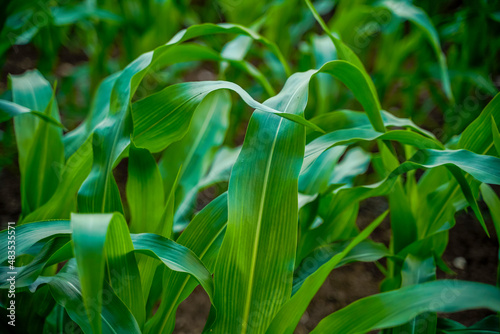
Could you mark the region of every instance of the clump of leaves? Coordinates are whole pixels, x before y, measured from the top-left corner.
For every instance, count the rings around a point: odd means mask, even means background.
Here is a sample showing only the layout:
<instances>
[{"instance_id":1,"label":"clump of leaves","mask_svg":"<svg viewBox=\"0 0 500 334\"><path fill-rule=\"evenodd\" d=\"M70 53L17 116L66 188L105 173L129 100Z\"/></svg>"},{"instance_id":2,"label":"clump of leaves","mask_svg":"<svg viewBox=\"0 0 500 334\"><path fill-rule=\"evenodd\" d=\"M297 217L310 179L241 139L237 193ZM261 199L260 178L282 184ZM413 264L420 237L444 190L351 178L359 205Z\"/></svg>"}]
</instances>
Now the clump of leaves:
<instances>
[{"instance_id":1,"label":"clump of leaves","mask_svg":"<svg viewBox=\"0 0 500 334\"><path fill-rule=\"evenodd\" d=\"M214 333L293 333L308 306L329 274L336 268L355 261L375 262L385 276L380 293L363 298L325 317L311 333L362 333L377 329L395 333L498 331L498 317L494 315L468 329L436 314L484 307L500 313L500 290L495 286L472 282L436 279L436 269L451 272L442 259L456 212L469 206L488 235L478 200L483 199L490 210L497 234L500 230L500 201L490 185L500 185L500 136L496 125L500 120L500 98L497 94L458 138L444 143L408 118L400 118L382 109L379 94L387 90L389 79L374 82L359 57L330 27L343 27L340 17L327 24L308 0L306 17L317 19L325 35L312 37L315 67L291 74L290 64L277 44L259 34L259 29L272 30L271 15L247 28L236 24L199 24L180 31L167 43L136 58L122 70L104 79L96 90L87 118L76 128L64 133L54 89L38 70L10 76L11 101L0 100L1 120L13 119L21 179L22 213L15 229L16 261L8 258L8 230L1 231L2 306L7 307L9 286L4 278L15 264L19 324L25 333L82 331L86 333L172 333L178 306L200 284L210 299L211 309L204 331ZM446 100L454 104L453 86L435 28L423 10L408 3L381 1L358 9L360 15L377 7L392 13L398 22L408 20L420 29L414 40L430 42ZM220 65L220 80L177 83L149 91L143 82L146 76L188 62L214 62ZM390 208L361 231L356 224L360 202L367 198L385 196ZM270 97L261 104L236 82L224 80L234 70ZM247 124L243 144L235 147L230 135L242 122L242 103L254 109ZM391 238L389 248L368 238L385 218L390 218ZM332 96L354 97L362 111L333 108ZM218 38L236 35L218 52L207 44L191 42L205 37ZM125 191L120 191L113 170L125 160L128 171ZM270 65L266 73L246 59L254 52ZM205 193L215 184L225 190L207 197ZM283 73L287 78L279 93L273 92ZM204 193L206 205L196 213L197 202ZM338 12L351 12L344 1ZM375 172L366 178L370 164ZM425 170L418 178L415 170Z\"/></svg>"}]
</instances>

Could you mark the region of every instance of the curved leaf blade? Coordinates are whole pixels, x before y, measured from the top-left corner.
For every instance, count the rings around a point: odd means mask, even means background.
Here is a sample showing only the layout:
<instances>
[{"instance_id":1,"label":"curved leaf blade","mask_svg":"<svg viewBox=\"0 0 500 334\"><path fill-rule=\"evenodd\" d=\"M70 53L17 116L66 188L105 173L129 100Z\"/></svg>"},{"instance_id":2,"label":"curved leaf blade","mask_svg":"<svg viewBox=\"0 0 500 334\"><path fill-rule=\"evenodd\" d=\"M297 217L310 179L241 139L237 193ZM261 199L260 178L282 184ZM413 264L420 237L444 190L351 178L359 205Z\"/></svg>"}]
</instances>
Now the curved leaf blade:
<instances>
[{"instance_id":1,"label":"curved leaf blade","mask_svg":"<svg viewBox=\"0 0 500 334\"><path fill-rule=\"evenodd\" d=\"M128 228L124 219L120 214L73 214L70 219L73 232L72 236L74 251L81 287L83 302L94 333L101 333L102 328L101 315L103 300L103 282L105 274L105 262L107 265L107 280L119 297L132 312L140 326L145 322L145 309L140 277L135 257L131 252L134 248L128 232Z\"/></svg>"},{"instance_id":2,"label":"curved leaf blade","mask_svg":"<svg viewBox=\"0 0 500 334\"><path fill-rule=\"evenodd\" d=\"M298 180L305 142L305 129L299 125L257 110L252 115L242 149L231 173L228 194L228 224L215 270L215 306L217 310L217 316L211 329L216 333L245 333L263 331L267 326L282 303L287 299L291 292L297 232L298 206ZM297 73L289 78L280 94L268 100L265 104L277 109L301 117L307 101L307 90L310 77L313 72ZM253 314L260 314L257 319Z\"/></svg>"},{"instance_id":3,"label":"curved leaf blade","mask_svg":"<svg viewBox=\"0 0 500 334\"><path fill-rule=\"evenodd\" d=\"M357 301L323 319L311 333L329 333L333 332L352 333L361 333L376 329L388 328L406 323L419 314L426 312L456 312L476 308L486 308L496 311L500 311L500 290L493 286L479 283L463 281L440 280L427 283L419 284L393 291L370 296ZM371 315L364 317L359 317L361 313Z\"/></svg>"}]
</instances>

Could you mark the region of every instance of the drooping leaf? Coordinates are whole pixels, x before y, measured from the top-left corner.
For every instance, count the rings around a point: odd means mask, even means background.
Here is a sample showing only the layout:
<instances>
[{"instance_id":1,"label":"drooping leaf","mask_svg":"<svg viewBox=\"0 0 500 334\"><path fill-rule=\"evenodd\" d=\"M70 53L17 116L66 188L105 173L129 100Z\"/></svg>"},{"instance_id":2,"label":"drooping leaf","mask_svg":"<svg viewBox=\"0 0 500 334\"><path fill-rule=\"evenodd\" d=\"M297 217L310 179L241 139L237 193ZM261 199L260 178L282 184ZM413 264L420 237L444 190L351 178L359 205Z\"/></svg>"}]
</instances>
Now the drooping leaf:
<instances>
[{"instance_id":1,"label":"drooping leaf","mask_svg":"<svg viewBox=\"0 0 500 334\"><path fill-rule=\"evenodd\" d=\"M192 275L193 289L199 283L203 286L211 298L213 294L213 283L210 273L196 255L188 248L169 239L153 234L125 234L121 240L112 239L102 240L110 235L119 235L124 229L113 230L113 224L126 226L119 214L105 215L74 214L79 220L77 228L91 230L90 234L83 246L86 255L101 248L100 254L86 257L88 270L84 269L84 277L83 281L91 285L91 291L99 290L97 282L98 268L96 261L100 260L104 261L105 255L113 256L113 259L107 271L110 276L107 281L112 283L114 289L118 289L121 296L128 293L141 293L140 285L138 290L131 290L121 286L134 284L136 275L133 280L127 273L135 261L133 251L160 261L171 270ZM32 246L41 243L34 254L40 253L39 258L21 271L27 270L19 277L33 280L44 267L66 260L73 256L72 243L64 243L64 239L55 242L55 237L66 237L72 235L72 223L66 219L59 221L46 221L29 223L19 226L16 230L16 236L21 238L16 245L17 255L27 254ZM200 221L193 226L195 232L202 231L213 233L212 237L208 236L208 244L200 243L198 247L209 247L214 241L217 246L208 252L204 251L199 254L211 259L213 268L220 241L221 232L225 225L225 197L221 197L213 209L208 209L206 217L200 216ZM95 237L98 231L91 220L92 216L102 220L107 219L109 227L108 236ZM188 244L198 246L195 242L200 235L187 233L186 239L195 238ZM95 299L91 299L92 312L97 312L98 306L94 302L99 299L96 294ZM4 254L0 259L4 263L7 259L7 242L4 242ZM221 225L218 230L212 230L213 217ZM7 241L8 231L4 230L0 234L0 239ZM83 236L82 231L78 231L77 241L73 240L76 245L83 245L78 238ZM122 249L128 245L132 244L134 248L125 253ZM102 233L107 233L104 229L105 222L98 225ZM111 219L120 219L121 223L109 221ZM136 306L140 306L141 300L136 300ZM126 242L127 238L132 239L131 243ZM114 256L118 253L124 254L123 256ZM129 261L120 263L120 259ZM8 271L6 267L1 270ZM92 245L92 241L98 241ZM103 255L102 249L106 250Z\"/></svg>"},{"instance_id":2,"label":"drooping leaf","mask_svg":"<svg viewBox=\"0 0 500 334\"><path fill-rule=\"evenodd\" d=\"M500 184L500 158L489 156L476 154L467 150L444 150L422 149L417 152L409 161L401 165L399 168L403 169L412 168L413 163L416 163L425 168L432 168L441 165L453 165L458 167L472 176L476 179L482 182L492 184Z\"/></svg>"},{"instance_id":3,"label":"drooping leaf","mask_svg":"<svg viewBox=\"0 0 500 334\"><path fill-rule=\"evenodd\" d=\"M60 272L55 276L41 277L31 285L30 289L34 291L47 283L49 287L52 295L59 305L63 306L72 320L76 322L85 333L96 333L89 322L86 312L81 308L85 301L80 281L74 269L67 272ZM96 322L102 322L102 333L116 333L120 332L129 333L141 333L138 323L128 308L115 293L113 289L105 282L100 290L106 299L106 302L98 313L95 309L90 310L92 319L96 319Z\"/></svg>"},{"instance_id":4,"label":"drooping leaf","mask_svg":"<svg viewBox=\"0 0 500 334\"><path fill-rule=\"evenodd\" d=\"M57 126L57 127L64 128L64 127L61 123L50 116L43 113L43 112L32 110L23 106L10 101L0 100L0 122L3 122L17 116L28 114L34 115L40 118L45 121Z\"/></svg>"},{"instance_id":5,"label":"drooping leaf","mask_svg":"<svg viewBox=\"0 0 500 334\"><path fill-rule=\"evenodd\" d=\"M393 291L370 296L357 301L323 319L311 333L327 333L334 332L351 333L367 332L371 330L392 327L407 322L417 315L426 312L456 312L469 309L480 308L487 308L494 311L500 311L500 290L493 286L481 283L453 280L441 280L432 282L410 286ZM360 317L359 314L370 314L370 316Z\"/></svg>"},{"instance_id":6,"label":"drooping leaf","mask_svg":"<svg viewBox=\"0 0 500 334\"><path fill-rule=\"evenodd\" d=\"M16 254L19 255L24 254L32 245L45 238L53 236L71 234L71 227L68 220L54 220L48 221L35 222L21 225L16 227ZM8 253L8 231L7 229L0 232L0 239L3 241L0 247L1 252L0 257L0 263L4 263L7 259Z\"/></svg>"},{"instance_id":7,"label":"drooping leaf","mask_svg":"<svg viewBox=\"0 0 500 334\"><path fill-rule=\"evenodd\" d=\"M460 186L457 190L461 189L468 203L474 210L484 229L485 228L484 221L478 207L470 186L468 182L461 171L462 167L464 172L470 172L472 176L483 182L498 184L500 174L497 169L491 167L498 164L500 160L495 157L479 155L465 150L436 150L424 149L417 152L414 157L401 165L389 174L390 175L382 181L374 184L355 187L341 187L335 190L328 211L327 216L334 216L339 214L351 205L366 198L385 195L389 193L393 186L399 175L420 168L436 168L441 166L445 166L450 170ZM319 226L316 232L320 236L326 234L322 231L325 227ZM432 226L433 233L441 228L439 226Z\"/></svg>"},{"instance_id":8,"label":"drooping leaf","mask_svg":"<svg viewBox=\"0 0 500 334\"><path fill-rule=\"evenodd\" d=\"M393 130L383 133L378 132L370 129L358 128L351 128L353 129L337 130L319 137L314 140L307 145L304 160L304 168L310 165L321 153L330 148L335 146L348 144L360 141L370 141L378 139L397 141L406 144L415 146L419 148L430 148L439 149L444 147L436 140L423 136L414 132L401 130Z\"/></svg>"},{"instance_id":9,"label":"drooping leaf","mask_svg":"<svg viewBox=\"0 0 500 334\"><path fill-rule=\"evenodd\" d=\"M26 287L30 285L41 275L43 270L53 265L67 260L73 257L72 245L68 237L63 237L59 238L55 238L49 239L47 242L39 241L44 244L39 252L29 264L22 266L17 266L15 270L16 274L16 287L17 291L21 291ZM8 266L2 266L0 269L0 274L4 275L8 277L8 273L14 271ZM6 282L0 286L0 289L8 289L10 284Z\"/></svg>"},{"instance_id":10,"label":"drooping leaf","mask_svg":"<svg viewBox=\"0 0 500 334\"><path fill-rule=\"evenodd\" d=\"M357 111L347 110L337 110L312 118L310 121L315 124L320 125L323 130L328 133L338 130L343 130L351 128L366 128L371 129L372 127L366 113ZM412 130L430 138L435 138L434 134L418 126L410 119L397 117L386 111L382 110L381 115L383 121L386 128L397 127L403 127ZM308 133L308 140L312 135L316 136L320 136L320 133Z\"/></svg>"},{"instance_id":11,"label":"drooping leaf","mask_svg":"<svg viewBox=\"0 0 500 334\"><path fill-rule=\"evenodd\" d=\"M134 249L125 220L120 214L77 214L73 213L71 217L72 236L74 251L85 309L93 332L101 334L102 328L101 314L103 301L103 283L106 272L107 281L123 302L131 310L140 328L145 322L145 309L140 277L135 257L131 251ZM105 272L105 262L107 270Z\"/></svg>"},{"instance_id":12,"label":"drooping leaf","mask_svg":"<svg viewBox=\"0 0 500 334\"><path fill-rule=\"evenodd\" d=\"M139 234L131 235L135 251L155 258L161 261L168 267L173 270L180 272L188 273L194 276L202 286L212 301L213 295L213 281L210 273L196 255L190 249L178 244L171 240L155 234Z\"/></svg>"},{"instance_id":13,"label":"drooping leaf","mask_svg":"<svg viewBox=\"0 0 500 334\"><path fill-rule=\"evenodd\" d=\"M319 128L306 120L301 116L281 112L256 102L242 89L234 83L222 81L206 81L202 82L189 82L172 85L161 91L135 103L132 108L132 112L134 120L134 133L133 138L138 147L148 148L152 152L157 152L183 137L187 132L192 115L198 104L210 93L217 90L226 89L232 90L239 94L242 99L250 106L254 108L278 115L298 123L312 128L318 130Z\"/></svg>"}]
</instances>

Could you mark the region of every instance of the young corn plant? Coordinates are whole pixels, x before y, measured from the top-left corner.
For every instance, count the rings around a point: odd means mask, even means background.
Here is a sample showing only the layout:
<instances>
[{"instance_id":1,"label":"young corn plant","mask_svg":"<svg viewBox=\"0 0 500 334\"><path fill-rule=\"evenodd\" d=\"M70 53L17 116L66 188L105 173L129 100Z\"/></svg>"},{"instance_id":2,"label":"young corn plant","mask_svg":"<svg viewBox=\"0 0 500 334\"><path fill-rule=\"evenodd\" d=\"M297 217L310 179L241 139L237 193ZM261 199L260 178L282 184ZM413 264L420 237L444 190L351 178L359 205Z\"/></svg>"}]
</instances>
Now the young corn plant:
<instances>
[{"instance_id":1,"label":"young corn plant","mask_svg":"<svg viewBox=\"0 0 500 334\"><path fill-rule=\"evenodd\" d=\"M375 85L358 55L339 37L347 34L348 18L379 8L422 29L409 39L426 40L432 46L445 99L454 101L445 57L435 28L423 10L406 2L378 1L356 11L343 0L330 24L324 22L312 3L306 0L308 17L317 20L325 35L314 35L311 45L314 58L308 68L294 73L282 51L288 49L293 41L272 42L257 31L272 31L274 26L266 21L237 24L197 24L178 32L169 42L136 58L120 71L105 78L97 87L85 121L69 132L63 127L56 97L56 88L37 69L9 77L11 100L0 100L1 121L13 120L18 156L22 210L18 223L0 232L1 304L8 330L23 333L173 333L178 306L200 285L212 303L203 333L294 333L309 304L333 270L355 261L375 262L385 277L378 293L361 299L325 317L310 333L366 333L377 329L385 333L494 333L500 330L498 315L493 315L468 328L441 315L481 307L500 313L500 290L496 286L468 281L436 279L437 269L452 272L442 259L457 212L469 207L486 233L490 234L477 201L483 200L490 212L498 236L500 231L500 200L491 185L500 185L500 97L498 93L457 138L444 142L409 119L397 117L384 109L378 96L384 96L408 50L399 52L397 60ZM219 80L175 83L149 92L143 82L148 76L182 62L214 62L219 65ZM387 197L389 208L361 230L356 223L361 201L374 197ZM253 109L241 146L229 146L227 138L235 136L235 117L241 123L238 105L243 103ZM268 99L261 103L237 83L223 79L235 76L251 80ZM391 237L389 246L370 240L370 235L386 219L390 219ZM331 87L341 99L352 96L362 111L338 108ZM207 45L192 41L233 36L219 52ZM253 51L272 67L263 70L246 59ZM391 52L385 47L375 69L391 63ZM127 178L123 188L113 172L126 167ZM383 36L389 42L397 38L398 27ZM287 78L279 92L275 93L280 73ZM244 21L244 12L234 11L234 20ZM277 3L270 12L290 5ZM375 174L365 179L371 165ZM207 189L223 189L207 195ZM196 211L201 197L204 207Z\"/></svg>"}]
</instances>

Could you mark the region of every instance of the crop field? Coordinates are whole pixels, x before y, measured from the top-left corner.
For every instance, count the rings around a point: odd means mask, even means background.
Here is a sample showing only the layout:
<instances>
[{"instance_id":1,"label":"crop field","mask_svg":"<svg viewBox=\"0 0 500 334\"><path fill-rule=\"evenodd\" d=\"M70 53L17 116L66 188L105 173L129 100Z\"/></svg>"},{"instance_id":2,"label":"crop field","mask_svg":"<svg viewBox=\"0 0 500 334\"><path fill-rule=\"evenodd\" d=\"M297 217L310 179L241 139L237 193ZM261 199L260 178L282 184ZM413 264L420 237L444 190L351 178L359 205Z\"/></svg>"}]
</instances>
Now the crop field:
<instances>
[{"instance_id":1,"label":"crop field","mask_svg":"<svg viewBox=\"0 0 500 334\"><path fill-rule=\"evenodd\" d=\"M85 333L341 334L370 333L393 334L500 334L500 1L492 0L93 0L3 1L0 17L0 333L44 334Z\"/></svg>"}]
</instances>

